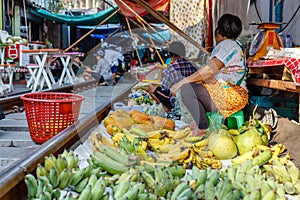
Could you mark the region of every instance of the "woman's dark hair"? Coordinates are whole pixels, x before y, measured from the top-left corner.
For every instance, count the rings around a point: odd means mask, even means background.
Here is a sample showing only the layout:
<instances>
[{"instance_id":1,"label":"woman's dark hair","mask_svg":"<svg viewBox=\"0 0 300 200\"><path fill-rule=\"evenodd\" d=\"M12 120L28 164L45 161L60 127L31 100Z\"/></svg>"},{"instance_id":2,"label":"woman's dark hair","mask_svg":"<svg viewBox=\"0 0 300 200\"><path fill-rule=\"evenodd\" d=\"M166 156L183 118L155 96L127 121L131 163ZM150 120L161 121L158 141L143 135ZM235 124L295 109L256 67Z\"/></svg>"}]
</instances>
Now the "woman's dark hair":
<instances>
[{"instance_id":1,"label":"woman's dark hair","mask_svg":"<svg viewBox=\"0 0 300 200\"><path fill-rule=\"evenodd\" d=\"M236 16L231 14L224 14L219 18L215 32L216 34L220 34L224 37L228 38L229 39L236 39L240 34L242 30L242 23L239 17Z\"/></svg>"},{"instance_id":2,"label":"woman's dark hair","mask_svg":"<svg viewBox=\"0 0 300 200\"><path fill-rule=\"evenodd\" d=\"M185 47L182 42L176 41L172 42L169 46L168 50L169 50L171 56L176 56L185 57L186 54Z\"/></svg>"}]
</instances>

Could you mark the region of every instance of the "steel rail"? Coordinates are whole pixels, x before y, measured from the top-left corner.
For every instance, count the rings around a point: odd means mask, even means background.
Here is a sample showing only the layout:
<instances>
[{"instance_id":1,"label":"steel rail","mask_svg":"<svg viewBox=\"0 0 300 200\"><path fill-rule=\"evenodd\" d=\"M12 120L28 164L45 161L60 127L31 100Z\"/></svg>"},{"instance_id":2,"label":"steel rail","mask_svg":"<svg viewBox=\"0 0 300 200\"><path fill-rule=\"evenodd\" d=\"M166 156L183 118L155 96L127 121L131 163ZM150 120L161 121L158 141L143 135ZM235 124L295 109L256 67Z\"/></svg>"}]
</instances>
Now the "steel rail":
<instances>
[{"instance_id":1,"label":"steel rail","mask_svg":"<svg viewBox=\"0 0 300 200\"><path fill-rule=\"evenodd\" d=\"M32 152L28 157L18 161L6 170L0 175L0 200L23 199L27 199L27 191L25 183L24 178L27 173L34 173L38 163L44 163L44 157L52 154L57 155L63 152L64 149L74 149L87 139L91 130L97 126L98 126L101 121L107 116L111 109L111 105L115 102L122 101L127 97L130 92L132 87L137 83L135 82L118 96L115 96L109 101L96 108L94 112L90 115L88 115L81 119L52 138L43 144L37 149Z\"/></svg>"}]
</instances>

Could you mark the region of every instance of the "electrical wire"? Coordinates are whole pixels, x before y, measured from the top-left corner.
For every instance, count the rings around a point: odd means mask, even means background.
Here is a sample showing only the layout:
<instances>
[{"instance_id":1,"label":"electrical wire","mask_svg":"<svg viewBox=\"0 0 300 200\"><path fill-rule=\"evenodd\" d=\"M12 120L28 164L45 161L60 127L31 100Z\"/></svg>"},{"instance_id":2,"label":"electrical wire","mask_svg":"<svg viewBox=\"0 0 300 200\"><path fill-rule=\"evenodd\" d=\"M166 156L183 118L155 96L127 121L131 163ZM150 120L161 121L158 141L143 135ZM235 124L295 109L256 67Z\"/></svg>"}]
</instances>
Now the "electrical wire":
<instances>
[{"instance_id":1,"label":"electrical wire","mask_svg":"<svg viewBox=\"0 0 300 200\"><path fill-rule=\"evenodd\" d=\"M288 27L288 26L294 18L299 10L300 8L300 3L299 5L295 12L289 21L279 32L280 33Z\"/></svg>"},{"instance_id":2,"label":"electrical wire","mask_svg":"<svg viewBox=\"0 0 300 200\"><path fill-rule=\"evenodd\" d=\"M7 5L8 19L8 24L6 24L6 19L5 22L5 27L9 28L10 26L11 28L12 22L9 12L10 7L9 6L9 1L7 1ZM13 10L13 5L12 8Z\"/></svg>"},{"instance_id":3,"label":"electrical wire","mask_svg":"<svg viewBox=\"0 0 300 200\"><path fill-rule=\"evenodd\" d=\"M262 21L261 17L258 11L256 1L253 1L256 12L258 17L260 21L261 23Z\"/></svg>"}]
</instances>

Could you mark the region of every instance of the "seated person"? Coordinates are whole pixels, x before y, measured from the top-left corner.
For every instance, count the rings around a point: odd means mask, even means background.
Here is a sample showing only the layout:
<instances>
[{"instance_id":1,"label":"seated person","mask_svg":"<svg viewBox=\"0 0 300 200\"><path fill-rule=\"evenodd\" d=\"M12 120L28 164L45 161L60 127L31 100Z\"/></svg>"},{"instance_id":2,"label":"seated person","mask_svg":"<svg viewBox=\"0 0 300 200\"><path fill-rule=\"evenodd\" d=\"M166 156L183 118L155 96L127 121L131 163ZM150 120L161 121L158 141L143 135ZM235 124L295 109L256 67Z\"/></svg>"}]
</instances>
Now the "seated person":
<instances>
[{"instance_id":1,"label":"seated person","mask_svg":"<svg viewBox=\"0 0 300 200\"><path fill-rule=\"evenodd\" d=\"M195 65L185 59L184 57L186 53L185 50L185 46L180 42L173 42L169 45L169 49L172 60L163 73L161 82L162 86L158 86L154 84L149 85L148 90L149 94L159 103L161 103L164 108L166 112L170 112L174 108L175 100L170 91L170 88L175 84L184 78L192 74L198 70Z\"/></svg>"},{"instance_id":2,"label":"seated person","mask_svg":"<svg viewBox=\"0 0 300 200\"><path fill-rule=\"evenodd\" d=\"M86 67L85 73L88 73L97 81L98 85L110 85L112 82L113 78L110 66L106 60L104 58L105 54L104 51L100 51L102 50L98 51L93 55L95 55L97 60L97 64L94 69L89 68L91 67Z\"/></svg>"},{"instance_id":3,"label":"seated person","mask_svg":"<svg viewBox=\"0 0 300 200\"><path fill-rule=\"evenodd\" d=\"M74 61L72 65L72 68L76 76L77 76L83 73L83 72L85 68L85 67L81 60L79 56L76 56L74 59Z\"/></svg>"}]
</instances>

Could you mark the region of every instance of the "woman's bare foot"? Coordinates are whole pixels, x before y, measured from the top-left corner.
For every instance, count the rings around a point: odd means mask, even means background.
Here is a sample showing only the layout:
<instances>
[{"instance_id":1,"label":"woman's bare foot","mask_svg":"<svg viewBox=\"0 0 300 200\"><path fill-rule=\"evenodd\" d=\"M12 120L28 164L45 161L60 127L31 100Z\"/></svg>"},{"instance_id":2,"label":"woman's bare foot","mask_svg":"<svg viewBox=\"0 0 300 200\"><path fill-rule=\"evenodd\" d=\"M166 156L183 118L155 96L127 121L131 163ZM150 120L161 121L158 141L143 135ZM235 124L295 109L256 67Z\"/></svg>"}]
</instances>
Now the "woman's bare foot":
<instances>
[{"instance_id":1,"label":"woman's bare foot","mask_svg":"<svg viewBox=\"0 0 300 200\"><path fill-rule=\"evenodd\" d=\"M196 129L198 130L193 130L193 136L205 136L207 131L207 129Z\"/></svg>"}]
</instances>

